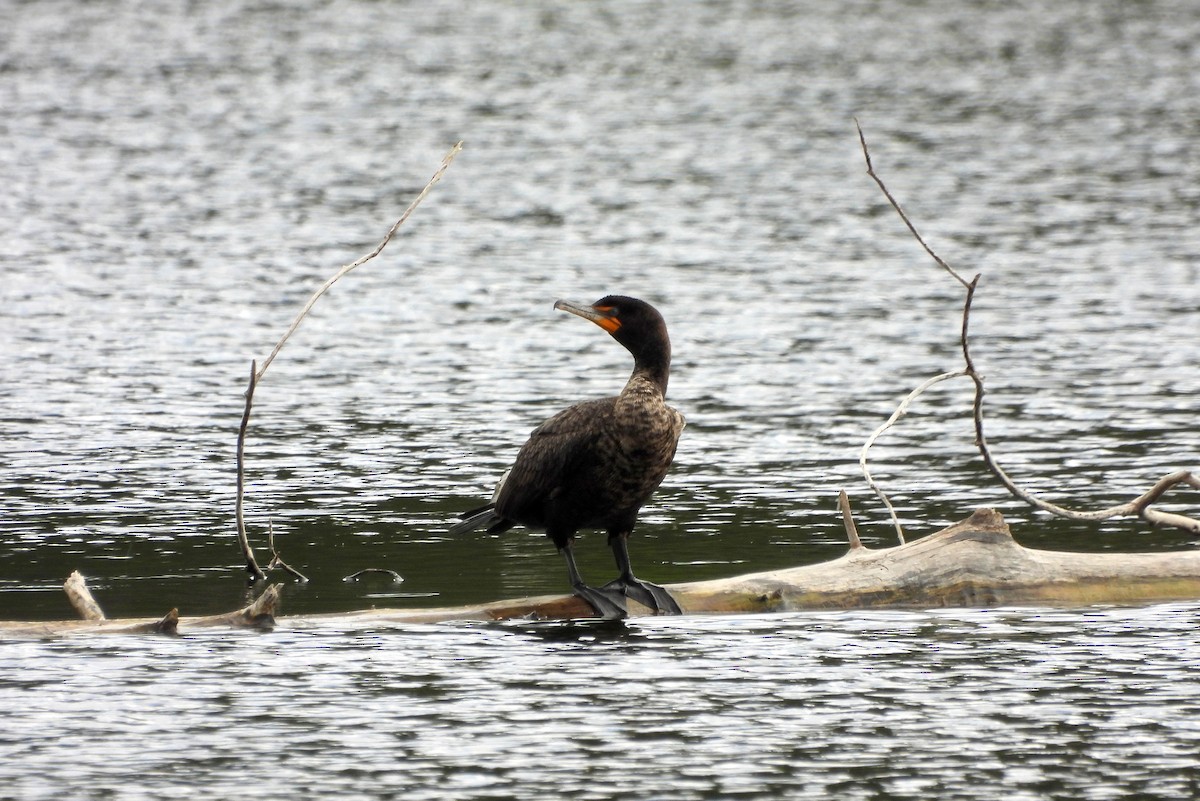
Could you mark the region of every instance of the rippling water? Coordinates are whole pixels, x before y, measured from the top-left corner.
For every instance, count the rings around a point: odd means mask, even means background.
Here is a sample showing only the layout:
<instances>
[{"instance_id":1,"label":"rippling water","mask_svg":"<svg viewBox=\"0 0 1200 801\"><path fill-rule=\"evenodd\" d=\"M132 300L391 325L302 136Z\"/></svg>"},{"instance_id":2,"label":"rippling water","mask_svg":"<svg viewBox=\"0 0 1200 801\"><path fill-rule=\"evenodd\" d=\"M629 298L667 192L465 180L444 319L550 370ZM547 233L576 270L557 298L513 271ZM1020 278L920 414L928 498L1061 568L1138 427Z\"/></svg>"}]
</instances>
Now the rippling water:
<instances>
[{"instance_id":1,"label":"rippling water","mask_svg":"<svg viewBox=\"0 0 1200 801\"><path fill-rule=\"evenodd\" d=\"M0 700L6 710L22 709L0 736L0 782L18 798L223 798L255 792L303 797L376 798L930 798L1189 798L1198 790L1200 734L1198 607L1191 605L1131 609L832 613L730 618L641 619L627 624L537 624L437 626L355 631L321 626L266 635L203 635L177 640L96 637L52 642L0 643ZM31 661L44 666L35 675L21 671Z\"/></svg>"},{"instance_id":2,"label":"rippling water","mask_svg":"<svg viewBox=\"0 0 1200 801\"><path fill-rule=\"evenodd\" d=\"M690 419L674 471L645 513L631 554L640 573L666 583L828 559L845 548L833 498L846 486L872 544L893 540L857 471L858 448L912 386L956 366L961 295L925 258L865 174L852 119L862 120L879 170L939 252L966 274L984 273L972 318L975 356L988 379L989 432L1001 460L1026 487L1078 507L1119 503L1170 471L1200 464L1200 224L1200 12L1192 2L935 3L232 3L45 2L0 5L0 183L0 619L69 616L60 582L80 568L111 616L220 612L240 604L245 589L233 536L234 443L249 360L264 358L308 295L339 266L370 251L458 139L466 149L394 243L326 295L259 386L248 449L248 520L260 550L269 520L285 557L313 580L284 590L287 612L475 602L563 589L560 559L539 536L446 538L447 521L485 496L529 429L566 403L615 391L629 370L627 356L596 329L550 309L558 296L588 301L614 291L646 297L665 312L676 349L671 399ZM1123 786L1174 793L1196 743L1189 723L1194 609L1037 614L1019 612L636 622L625 629L444 627L374 633L318 629L164 642L109 640L3 644L6 711L19 708L1 771L24 796L53 795L66 781L112 798L135 770L159 798L201 781L214 798L260 782L366 796L419 784L427 797L514 796L518 787L610 798L624 770L647 776L656 797L727 797L755 787L900 796L970 796L997 782L1029 796L1106 797L1107 769L1120 761ZM983 472L971 442L967 385L936 390L875 448L873 466L915 536L988 505L1002 508L1022 543L1044 547L1157 550L1195 547L1194 538L1120 521L1096 526L1049 521L1011 500ZM598 536L580 545L584 574L604 579L612 564ZM405 583L340 580L366 566L399 570ZM1195 514L1194 494L1167 507Z\"/></svg>"}]
</instances>

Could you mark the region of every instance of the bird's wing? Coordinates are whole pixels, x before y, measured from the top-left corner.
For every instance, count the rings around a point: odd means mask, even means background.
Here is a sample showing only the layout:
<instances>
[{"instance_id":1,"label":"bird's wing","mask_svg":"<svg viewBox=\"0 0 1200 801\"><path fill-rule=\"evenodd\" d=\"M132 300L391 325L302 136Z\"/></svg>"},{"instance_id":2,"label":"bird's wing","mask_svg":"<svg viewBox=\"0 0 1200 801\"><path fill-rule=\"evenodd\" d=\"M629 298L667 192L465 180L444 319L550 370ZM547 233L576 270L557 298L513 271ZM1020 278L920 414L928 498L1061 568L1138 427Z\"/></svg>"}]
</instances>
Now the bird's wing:
<instances>
[{"instance_id":1,"label":"bird's wing","mask_svg":"<svg viewBox=\"0 0 1200 801\"><path fill-rule=\"evenodd\" d=\"M495 507L506 516L525 517L526 511L540 507L590 456L594 443L611 415L615 399L607 398L573 405L551 417L536 428L520 451L498 494Z\"/></svg>"}]
</instances>

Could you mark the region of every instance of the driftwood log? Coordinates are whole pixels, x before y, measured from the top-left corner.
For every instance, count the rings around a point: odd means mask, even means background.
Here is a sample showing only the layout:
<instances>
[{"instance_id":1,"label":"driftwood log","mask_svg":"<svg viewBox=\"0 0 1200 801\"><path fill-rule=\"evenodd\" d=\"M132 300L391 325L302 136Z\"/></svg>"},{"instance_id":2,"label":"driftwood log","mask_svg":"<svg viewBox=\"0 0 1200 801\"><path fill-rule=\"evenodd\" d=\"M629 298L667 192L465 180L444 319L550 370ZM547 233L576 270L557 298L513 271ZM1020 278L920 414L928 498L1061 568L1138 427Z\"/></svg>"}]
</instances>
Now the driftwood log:
<instances>
[{"instance_id":1,"label":"driftwood log","mask_svg":"<svg viewBox=\"0 0 1200 801\"><path fill-rule=\"evenodd\" d=\"M828 562L720 579L668 586L686 614L743 614L825 609L985 607L1006 606L1082 606L1094 604L1133 604L1200 599L1200 552L1093 554L1027 549L1016 543L999 512L982 508L966 519L935 534L884 550L853 546L845 556ZM153 620L87 620L33 623L0 621L0 634L42 636L86 632L142 633L224 627L295 627L331 622L349 627L454 621L557 620L587 618L592 610L575 596L547 596L497 601L473 606L417 609L373 609L344 613L274 618L280 585L272 585L254 604L231 614L205 617L175 617L169 625ZM631 616L649 612L631 603Z\"/></svg>"},{"instance_id":2,"label":"driftwood log","mask_svg":"<svg viewBox=\"0 0 1200 801\"><path fill-rule=\"evenodd\" d=\"M179 634L181 625L187 629L222 628L254 628L268 630L275 626L275 614L279 606L282 584L271 585L246 607L230 613L199 617L182 618L175 607L160 619L107 619L92 597L81 574L75 571L64 586L69 599L84 619L73 621L0 621L0 635L50 636L74 633ZM84 596L88 600L81 607L77 596Z\"/></svg>"},{"instance_id":3,"label":"driftwood log","mask_svg":"<svg viewBox=\"0 0 1200 801\"><path fill-rule=\"evenodd\" d=\"M964 520L928 537L887 549L852 547L844 557L827 562L714 580L668 585L685 614L740 614L832 609L1028 606L1081 606L1106 603L1121 604L1200 599L1200 552L1094 554L1027 549L1017 544L999 512L982 508ZM340 615L348 621L433 622L456 620L555 619L586 617L591 609L575 596L546 596L464 607L420 610L378 609ZM643 608L631 603L631 614Z\"/></svg>"}]
</instances>

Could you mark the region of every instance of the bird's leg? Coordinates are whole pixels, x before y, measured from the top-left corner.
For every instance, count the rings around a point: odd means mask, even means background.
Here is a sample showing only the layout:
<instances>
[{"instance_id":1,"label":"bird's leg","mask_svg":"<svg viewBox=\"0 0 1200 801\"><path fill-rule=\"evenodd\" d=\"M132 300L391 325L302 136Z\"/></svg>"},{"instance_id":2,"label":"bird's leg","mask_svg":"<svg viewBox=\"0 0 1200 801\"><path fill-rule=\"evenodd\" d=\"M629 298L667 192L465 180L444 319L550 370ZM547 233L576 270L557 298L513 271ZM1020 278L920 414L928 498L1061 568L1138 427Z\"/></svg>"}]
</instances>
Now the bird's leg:
<instances>
[{"instance_id":1,"label":"bird's leg","mask_svg":"<svg viewBox=\"0 0 1200 801\"><path fill-rule=\"evenodd\" d=\"M567 563L569 580L575 594L591 606L598 616L605 619L624 619L627 614L623 595L604 588L590 587L584 583L578 570L573 553L573 537L566 540L564 545L559 548Z\"/></svg>"},{"instance_id":2,"label":"bird's leg","mask_svg":"<svg viewBox=\"0 0 1200 801\"><path fill-rule=\"evenodd\" d=\"M633 575L628 554L627 543L629 532L622 532L609 535L609 544L615 556L620 576L615 580L604 585L604 589L617 591L653 610L656 614L681 615L682 611L678 604L663 587L637 578Z\"/></svg>"}]
</instances>

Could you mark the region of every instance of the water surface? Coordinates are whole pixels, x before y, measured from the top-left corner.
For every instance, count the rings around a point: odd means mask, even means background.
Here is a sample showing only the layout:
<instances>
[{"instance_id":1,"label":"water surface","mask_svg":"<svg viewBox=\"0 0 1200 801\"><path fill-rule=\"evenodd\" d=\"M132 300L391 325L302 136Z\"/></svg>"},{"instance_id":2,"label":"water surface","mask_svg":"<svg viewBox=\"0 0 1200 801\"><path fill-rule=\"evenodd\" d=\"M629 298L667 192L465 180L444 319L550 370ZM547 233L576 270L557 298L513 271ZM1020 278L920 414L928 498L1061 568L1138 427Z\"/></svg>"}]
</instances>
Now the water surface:
<instances>
[{"instance_id":1,"label":"water surface","mask_svg":"<svg viewBox=\"0 0 1200 801\"><path fill-rule=\"evenodd\" d=\"M957 365L961 293L920 251L865 173L852 118L863 122L879 170L938 252L967 275L983 274L972 318L974 354L988 381L989 434L1000 460L1025 487L1079 508L1124 502L1170 471L1199 465L1200 338L1200 12L1191 2L935 3L305 3L87 4L53 1L0 6L0 366L0 618L51 619L70 615L60 583L79 568L110 616L217 613L241 604L246 589L233 536L234 446L249 360L264 358L309 294L339 267L370 251L458 139L466 150L389 248L326 295L259 386L248 448L248 522L262 562L269 523L285 558L312 578L284 589L285 612L457 604L563 590L561 561L540 535L446 537L448 521L486 496L529 429L567 403L616 391L630 360L598 329L551 309L556 297L589 301L614 291L647 298L665 312L675 347L671 399L689 418L674 471L644 513L631 552L638 572L666 584L828 559L845 550L834 498L848 488L870 545L894 541L857 470L858 449L911 387ZM988 785L1005 785L1013 797L1175 795L1194 764L1192 608L637 621L619 632L455 626L368 632L321 628L264 635L207 634L179 642L112 639L4 643L1 676L10 717L3 779L22 796L172 797L185 785L217 797L257 784L368 797L420 788L425 797L608 796L632 768L663 798L795 793L906 797L994 797ZM1094 551L1195 548L1196 538L1127 521L1090 525L1052 521L1011 499L984 471L972 444L968 385L939 388L873 450L873 465L913 537L929 533L980 506L1000 507L1024 545ZM603 581L613 569L600 537L587 535L579 547L584 575ZM341 580L367 566L397 570L405 582ZM1193 492L1166 507L1196 514Z\"/></svg>"},{"instance_id":2,"label":"water surface","mask_svg":"<svg viewBox=\"0 0 1200 801\"><path fill-rule=\"evenodd\" d=\"M1195 605L1134 609L815 613L733 618L642 619L624 624L448 625L355 630L318 626L270 634L203 634L178 640L107 637L0 645L0 699L6 709L22 709L0 737L0 779L15 797L129 798L227 798L253 787L300 797L379 798L826 798L1186 798L1194 794L1200 773L1197 676L1200 664ZM32 661L44 666L34 675L20 673Z\"/></svg>"}]
</instances>

